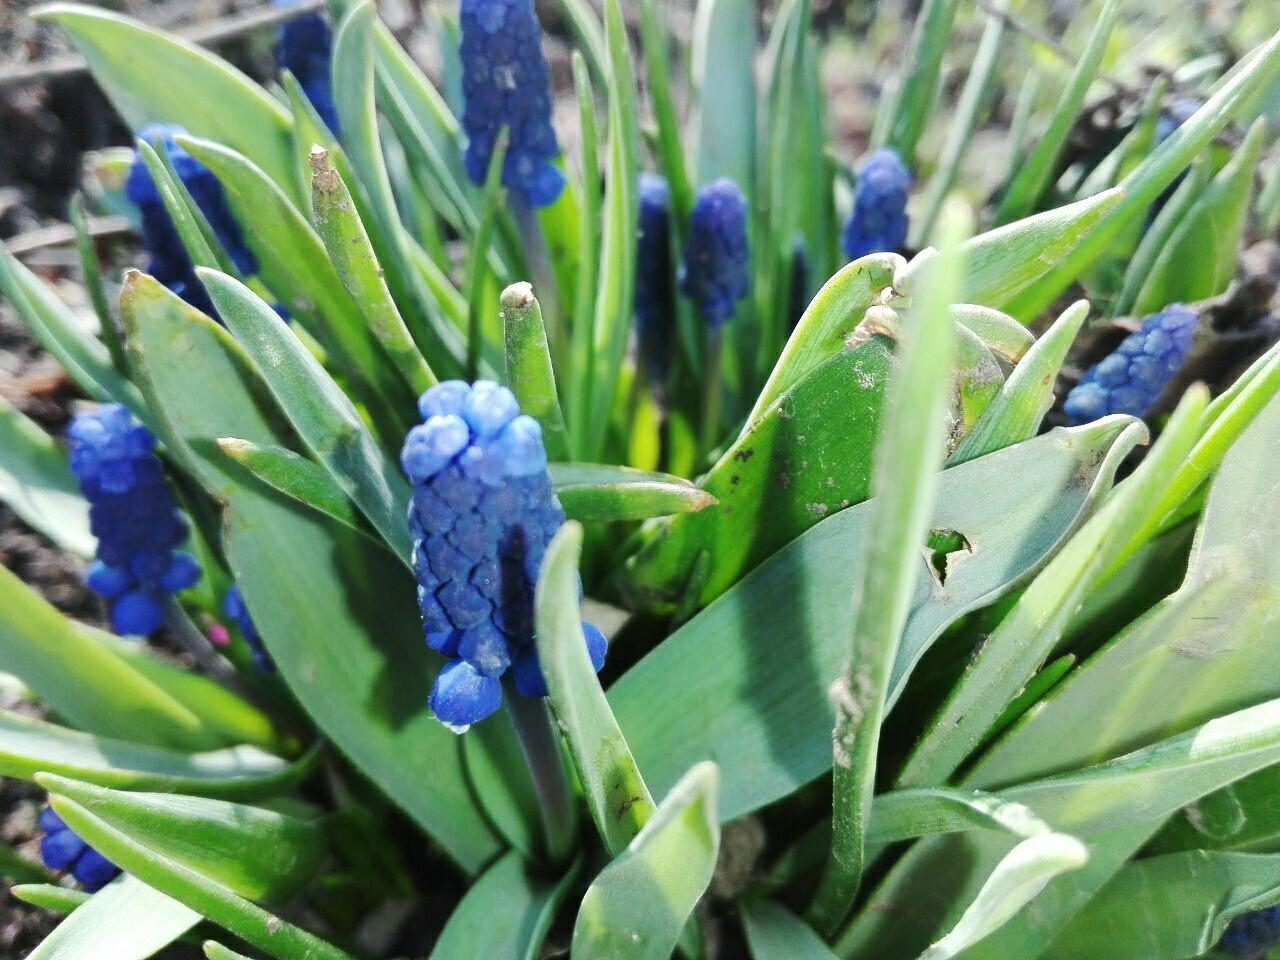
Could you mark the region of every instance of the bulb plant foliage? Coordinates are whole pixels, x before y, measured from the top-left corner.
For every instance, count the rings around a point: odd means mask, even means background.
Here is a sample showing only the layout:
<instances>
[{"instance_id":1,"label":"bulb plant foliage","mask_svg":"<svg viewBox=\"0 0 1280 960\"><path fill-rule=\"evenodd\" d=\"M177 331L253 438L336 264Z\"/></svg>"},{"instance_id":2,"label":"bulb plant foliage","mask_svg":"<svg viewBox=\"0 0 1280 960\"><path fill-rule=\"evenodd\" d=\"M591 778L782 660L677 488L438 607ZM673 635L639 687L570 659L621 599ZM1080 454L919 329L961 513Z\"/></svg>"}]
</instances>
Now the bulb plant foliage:
<instances>
[{"instance_id":1,"label":"bulb plant foliage","mask_svg":"<svg viewBox=\"0 0 1280 960\"><path fill-rule=\"evenodd\" d=\"M1054 49L982 5L925 0L913 26L882 17L855 42L800 0L785 0L759 22L753 5L699 0L690 37L676 37L666 5L563 2L572 69L556 71L532 0L465 0L424 10L442 69L426 74L365 3L336 0L324 11L283 6L275 78L259 84L213 53L114 12L61 2L34 12L64 29L138 140L131 158L106 153L87 172L86 197L134 216L145 266L118 274L100 261L77 198L72 215L95 331L28 262L0 250L0 293L81 394L63 437L3 405L0 496L22 522L80 559L110 630L67 618L9 570L0 570L0 665L40 708L0 712L0 775L32 781L47 794L37 864L0 845L0 868L20 900L67 914L34 957L141 959L196 935L210 957L343 958L956 958L1259 957L1274 946L1280 887L1280 681L1276 669L1280 346L1232 359L1227 382L1196 383L1244 246L1280 224L1280 168L1274 163L1280 24L1241 15L1238 66L1221 65L1169 22L1159 79L1113 52L1149 32L1137 4L1088 6ZM820 79L843 71L882 100L853 138L838 130ZM1090 90L1121 83L1107 142L1087 145Z\"/></svg>"}]
</instances>

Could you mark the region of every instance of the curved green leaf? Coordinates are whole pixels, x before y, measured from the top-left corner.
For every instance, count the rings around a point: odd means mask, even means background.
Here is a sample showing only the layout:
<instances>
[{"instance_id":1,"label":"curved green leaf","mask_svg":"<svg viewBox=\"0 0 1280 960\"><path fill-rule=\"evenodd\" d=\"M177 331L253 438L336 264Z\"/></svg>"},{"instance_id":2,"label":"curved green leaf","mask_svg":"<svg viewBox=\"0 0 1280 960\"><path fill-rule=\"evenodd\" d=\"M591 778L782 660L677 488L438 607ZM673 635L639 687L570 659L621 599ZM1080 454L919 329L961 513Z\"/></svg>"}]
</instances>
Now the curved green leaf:
<instances>
[{"instance_id":1,"label":"curved green leaf","mask_svg":"<svg viewBox=\"0 0 1280 960\"><path fill-rule=\"evenodd\" d=\"M620 960L665 960L669 957L688 918L710 882L719 849L720 827L717 815L718 768L712 762L696 764L670 791L639 833L593 881L583 899L574 928L572 951L574 957Z\"/></svg>"},{"instance_id":2,"label":"curved green leaf","mask_svg":"<svg viewBox=\"0 0 1280 960\"><path fill-rule=\"evenodd\" d=\"M56 3L39 8L34 15L62 25L121 114L135 131L153 123L178 125L195 136L218 141L246 155L266 171L279 186L292 190L296 184L290 152L291 121L288 112L270 95L232 65L193 44L110 11L77 4Z\"/></svg>"},{"instance_id":3,"label":"curved green leaf","mask_svg":"<svg viewBox=\"0 0 1280 960\"><path fill-rule=\"evenodd\" d=\"M583 522L645 519L702 510L717 504L714 496L683 479L669 475L606 465L567 463L554 463L549 466L554 488L569 518Z\"/></svg>"},{"instance_id":4,"label":"curved green leaf","mask_svg":"<svg viewBox=\"0 0 1280 960\"><path fill-rule=\"evenodd\" d=\"M245 800L283 793L304 778L314 765L315 750L294 765L249 745L199 753L186 753L151 745L97 736L0 710L0 776L31 780L37 772L48 772L102 786L130 790L147 790Z\"/></svg>"},{"instance_id":5,"label":"curved green leaf","mask_svg":"<svg viewBox=\"0 0 1280 960\"><path fill-rule=\"evenodd\" d=\"M91 895L82 890L76 890L50 883L31 882L23 884L15 884L9 891L13 898L44 910L64 915L73 912L88 901Z\"/></svg>"},{"instance_id":6,"label":"curved green leaf","mask_svg":"<svg viewBox=\"0 0 1280 960\"><path fill-rule=\"evenodd\" d=\"M540 424L548 455L552 461L566 460L569 454L567 431L561 407L541 309L530 284L522 282L508 287L501 295L501 312L504 330L507 384L515 394L523 412L533 417Z\"/></svg>"},{"instance_id":7,"label":"curved green leaf","mask_svg":"<svg viewBox=\"0 0 1280 960\"><path fill-rule=\"evenodd\" d=\"M6 400L0 396L0 499L26 523L64 549L84 557L92 556L96 548L96 540L89 529L88 504L80 492L78 482L69 469L65 455L53 439Z\"/></svg>"},{"instance_id":8,"label":"curved green leaf","mask_svg":"<svg viewBox=\"0 0 1280 960\"><path fill-rule=\"evenodd\" d=\"M290 450L271 445L259 444L237 438L218 438L217 442L220 449L260 480L272 488L318 511L352 529L364 533L367 529L357 509L329 471L310 460Z\"/></svg>"},{"instance_id":9,"label":"curved green leaf","mask_svg":"<svg viewBox=\"0 0 1280 960\"><path fill-rule=\"evenodd\" d=\"M756 900L742 904L740 911L752 960L836 960L835 955L810 927L784 907L772 900Z\"/></svg>"},{"instance_id":10,"label":"curved green leaf","mask_svg":"<svg viewBox=\"0 0 1280 960\"><path fill-rule=\"evenodd\" d=\"M686 767L704 758L734 757L722 771L722 816L728 820L784 796L830 769L833 713L826 691L847 657L846 631L852 617L852 588L866 536L869 505L860 505L824 521L781 550L701 614L675 632L610 688L610 702L647 779L658 790L669 787ZM963 535L970 548L950 554L940 570L932 566L923 545L918 583L895 672L901 678L944 629L966 611L989 602L1020 583L1049 557L1109 486L1112 472L1129 448L1115 443L1129 421L1121 419L1051 433L942 473L933 525Z\"/></svg>"},{"instance_id":11,"label":"curved green leaf","mask_svg":"<svg viewBox=\"0 0 1280 960\"><path fill-rule=\"evenodd\" d=\"M943 58L951 42L952 29L959 6L958 0L927 0L920 7L900 77L891 115L892 123L887 132L887 145L895 149L909 167L914 167L914 157L918 141L923 133L937 99L936 91Z\"/></svg>"}]
</instances>

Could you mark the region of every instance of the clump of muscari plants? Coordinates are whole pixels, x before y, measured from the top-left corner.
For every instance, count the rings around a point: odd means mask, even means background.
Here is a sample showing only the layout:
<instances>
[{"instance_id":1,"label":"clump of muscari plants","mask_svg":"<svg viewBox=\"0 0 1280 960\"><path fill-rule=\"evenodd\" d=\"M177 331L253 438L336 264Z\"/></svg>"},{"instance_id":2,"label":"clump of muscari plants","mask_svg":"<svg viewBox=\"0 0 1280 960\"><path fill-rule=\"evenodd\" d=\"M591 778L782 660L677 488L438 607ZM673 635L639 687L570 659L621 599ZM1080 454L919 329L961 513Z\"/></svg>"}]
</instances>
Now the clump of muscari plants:
<instances>
[{"instance_id":1,"label":"clump of muscari plants","mask_svg":"<svg viewBox=\"0 0 1280 960\"><path fill-rule=\"evenodd\" d=\"M49 794L40 843L48 873L0 848L15 897L67 915L39 955L141 958L194 935L211 958L516 957L1168 958L1261 956L1271 946L1279 887L1280 698L1276 653L1280 357L1273 347L1212 396L1193 376L1210 303L1230 286L1241 245L1280 224L1280 175L1271 161L1280 39L1245 17L1238 67L1201 59L1133 92L1105 150L1068 147L1094 80L1137 69L1129 43L1147 30L1114 0L1083 13L1064 41L1079 57L1059 64L999 16L950 0L927 0L909 31L884 20L867 31L861 66L898 61L894 75L860 77L883 92L864 157L832 144L818 66L848 39L815 29L806 0L779 4L760 56L752 6L700 0L689 43L675 43L662 4L563 4L573 35L572 90L554 89L530 0L470 0L429 14L445 67L433 82L365 5L339 1L282 28L279 80L263 88L214 55L114 13L64 4L36 12L62 25L139 139L131 156L103 155L88 184L94 202L134 209L148 264L116 281L72 210L97 336L26 264L0 255L0 292L84 395L65 445L6 406L0 495L26 523L86 562L87 583L107 599L113 632L66 618L7 570L0 570L0 663L43 709L0 714L0 774L33 780ZM1018 109L995 163L974 135L995 103Z\"/></svg>"}]
</instances>

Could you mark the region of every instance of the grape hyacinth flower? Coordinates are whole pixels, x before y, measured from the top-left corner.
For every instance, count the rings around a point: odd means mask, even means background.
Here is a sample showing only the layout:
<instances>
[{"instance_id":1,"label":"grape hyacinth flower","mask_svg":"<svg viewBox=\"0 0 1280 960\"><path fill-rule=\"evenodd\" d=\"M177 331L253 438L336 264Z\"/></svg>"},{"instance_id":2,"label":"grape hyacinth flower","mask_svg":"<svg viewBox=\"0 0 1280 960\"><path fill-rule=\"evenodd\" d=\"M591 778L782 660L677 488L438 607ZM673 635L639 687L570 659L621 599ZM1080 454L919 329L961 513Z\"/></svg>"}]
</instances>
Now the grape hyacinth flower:
<instances>
[{"instance_id":1,"label":"grape hyacinth flower","mask_svg":"<svg viewBox=\"0 0 1280 960\"><path fill-rule=\"evenodd\" d=\"M148 635L165 622L164 598L192 586L200 577L200 567L192 556L176 549L187 539L188 529L164 476L162 464L154 452L155 438L146 427L136 422L125 407L113 404L75 418L68 431L71 442L70 467L90 505L91 532L98 538L97 558L86 576L88 586L110 602L112 627L122 635Z\"/></svg>"},{"instance_id":2,"label":"grape hyacinth flower","mask_svg":"<svg viewBox=\"0 0 1280 960\"><path fill-rule=\"evenodd\" d=\"M267 650L244 602L239 586L234 584L223 597L223 613L237 625L249 648L255 665L262 674L273 673L276 669L275 664Z\"/></svg>"},{"instance_id":3,"label":"grape hyacinth flower","mask_svg":"<svg viewBox=\"0 0 1280 960\"><path fill-rule=\"evenodd\" d=\"M541 31L532 0L462 0L460 13L462 81L465 104L463 123L468 139L464 165L476 185L483 184L500 131L507 128L510 138L501 181L531 207L545 207L557 200L565 185L564 175L552 162L561 152L552 124L552 101L548 67L541 48Z\"/></svg>"},{"instance_id":4,"label":"grape hyacinth flower","mask_svg":"<svg viewBox=\"0 0 1280 960\"><path fill-rule=\"evenodd\" d=\"M750 254L747 219L748 211L746 199L737 185L731 179L723 178L702 188L698 193L691 216L690 229L679 280L681 293L693 301L702 317L713 330L732 319L737 302L748 296L750 288L749 265Z\"/></svg>"},{"instance_id":5,"label":"grape hyacinth flower","mask_svg":"<svg viewBox=\"0 0 1280 960\"><path fill-rule=\"evenodd\" d=\"M489 381L448 381L429 389L418 401L423 423L409 430L401 455L402 468L415 487L408 518L414 540L413 565L419 583L418 596L428 646L449 658L430 691L429 706L442 723L459 733L497 711L503 700L502 678L510 671L515 691L530 698L547 695L533 640L533 601L538 572L548 544L566 517L553 491L538 422L521 413L512 392ZM590 658L598 672L604 661L607 643L598 630L584 623Z\"/></svg>"},{"instance_id":6,"label":"grape hyacinth flower","mask_svg":"<svg viewBox=\"0 0 1280 960\"><path fill-rule=\"evenodd\" d=\"M896 151L891 148L880 148L868 155L859 167L852 210L843 232L841 242L843 252L851 261L873 253L897 251L905 244L909 225L906 209L909 189L912 183L911 174Z\"/></svg>"},{"instance_id":7,"label":"grape hyacinth flower","mask_svg":"<svg viewBox=\"0 0 1280 960\"><path fill-rule=\"evenodd\" d=\"M318 11L299 16L282 24L275 50L278 69L291 72L321 119L336 136L339 132L339 122L333 97L331 71L333 37L332 30L324 14ZM298 0L275 0L274 6L278 9L288 9L297 5Z\"/></svg>"},{"instance_id":8,"label":"grape hyacinth flower","mask_svg":"<svg viewBox=\"0 0 1280 960\"><path fill-rule=\"evenodd\" d=\"M671 333L674 322L674 301L670 214L670 191L666 178L645 171L639 177L638 228L636 263L636 283L634 304L638 352L650 379L658 383L666 379L670 363Z\"/></svg>"},{"instance_id":9,"label":"grape hyacinth flower","mask_svg":"<svg viewBox=\"0 0 1280 960\"><path fill-rule=\"evenodd\" d=\"M1181 367L1192 345L1198 323L1196 312L1182 305L1173 305L1145 320L1140 329L1126 337L1114 352L1090 369L1068 395L1063 407L1070 424L1077 425L1092 421L1109 414L1120 413L1141 417L1150 410Z\"/></svg>"},{"instance_id":10,"label":"grape hyacinth flower","mask_svg":"<svg viewBox=\"0 0 1280 960\"><path fill-rule=\"evenodd\" d=\"M118 875L121 870L95 850L71 830L53 808L46 806L39 818L39 826L45 832L40 842L41 857L46 866L55 871L68 871L90 893L98 891Z\"/></svg>"},{"instance_id":11,"label":"grape hyacinth flower","mask_svg":"<svg viewBox=\"0 0 1280 960\"><path fill-rule=\"evenodd\" d=\"M215 319L216 312L206 292L196 276L192 262L164 205L157 186L141 157L135 157L126 181L125 196L139 209L143 245L150 257L147 272L186 302ZM221 186L211 172L172 139L181 129L169 126L153 125L142 129L138 137L166 152L174 170L238 270L246 276L254 273L257 267L256 258L245 244L241 227L232 214Z\"/></svg>"},{"instance_id":12,"label":"grape hyacinth flower","mask_svg":"<svg viewBox=\"0 0 1280 960\"><path fill-rule=\"evenodd\" d=\"M1261 960L1272 947L1280 943L1280 906L1274 906L1242 915L1230 922L1218 945L1224 951L1240 960Z\"/></svg>"}]
</instances>

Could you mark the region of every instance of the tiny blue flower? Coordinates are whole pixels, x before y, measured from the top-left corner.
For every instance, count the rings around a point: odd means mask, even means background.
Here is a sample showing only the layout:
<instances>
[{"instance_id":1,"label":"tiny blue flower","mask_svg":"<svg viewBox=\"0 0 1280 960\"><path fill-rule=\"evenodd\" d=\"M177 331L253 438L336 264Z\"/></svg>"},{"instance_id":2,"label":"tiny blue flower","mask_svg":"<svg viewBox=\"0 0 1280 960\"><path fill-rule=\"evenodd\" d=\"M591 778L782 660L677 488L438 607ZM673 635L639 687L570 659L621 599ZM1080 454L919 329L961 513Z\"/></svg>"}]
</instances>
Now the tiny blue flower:
<instances>
[{"instance_id":1,"label":"tiny blue flower","mask_svg":"<svg viewBox=\"0 0 1280 960\"><path fill-rule=\"evenodd\" d=\"M276 669L275 664L267 650L253 621L238 585L233 585L224 596L223 605L223 614L236 623L249 648L253 661L259 672L266 674L273 673Z\"/></svg>"},{"instance_id":2,"label":"tiny blue flower","mask_svg":"<svg viewBox=\"0 0 1280 960\"><path fill-rule=\"evenodd\" d=\"M858 171L852 211L842 234L842 250L851 261L873 253L897 251L905 244L909 225L906 207L912 177L896 151L890 148L882 148L874 151L864 159Z\"/></svg>"},{"instance_id":3,"label":"tiny blue flower","mask_svg":"<svg viewBox=\"0 0 1280 960\"><path fill-rule=\"evenodd\" d=\"M339 122L333 96L331 74L333 35L328 21L322 12L312 12L295 18L282 25L276 47L276 61L281 71L288 70L293 74L319 116L336 136L339 132ZM274 0L273 5L279 9L287 9L297 5L298 0Z\"/></svg>"},{"instance_id":4,"label":"tiny blue flower","mask_svg":"<svg viewBox=\"0 0 1280 960\"><path fill-rule=\"evenodd\" d=\"M1064 404L1064 410L1070 423L1076 425L1092 421L1109 414L1121 413L1139 417L1144 416L1156 402L1181 367L1192 346L1198 322L1197 312L1181 305L1173 305L1145 320L1140 329L1126 337L1114 352L1090 369L1068 396Z\"/></svg>"},{"instance_id":5,"label":"tiny blue flower","mask_svg":"<svg viewBox=\"0 0 1280 960\"><path fill-rule=\"evenodd\" d=\"M666 379L670 363L671 339L675 313L671 243L670 192L666 178L645 171L640 175L638 187L639 199L636 265L635 318L638 352L650 379L659 382Z\"/></svg>"},{"instance_id":6,"label":"tiny blue flower","mask_svg":"<svg viewBox=\"0 0 1280 960\"><path fill-rule=\"evenodd\" d=\"M126 181L125 196L139 209L143 246L151 257L146 271L177 295L207 315L216 318L216 311L196 275L192 262L166 209L150 172L140 157L135 157ZM245 243L240 226L232 214L221 186L213 174L176 143L174 136L182 132L179 128L154 125L142 129L139 138L156 146L156 150L166 152L177 175L203 214L237 269L247 276L257 269L256 259Z\"/></svg>"},{"instance_id":7,"label":"tiny blue flower","mask_svg":"<svg viewBox=\"0 0 1280 960\"><path fill-rule=\"evenodd\" d=\"M565 177L553 162L560 153L552 122L552 100L548 67L541 48L541 31L532 0L462 0L460 13L462 81L465 104L463 123L468 139L464 165L475 184L483 184L500 131L507 128L510 138L503 171L503 183L533 207L545 207L557 200L565 185Z\"/></svg>"},{"instance_id":8,"label":"tiny blue flower","mask_svg":"<svg viewBox=\"0 0 1280 960\"><path fill-rule=\"evenodd\" d=\"M679 278L680 291L693 302L708 325L715 329L732 318L738 302L748 295L750 288L749 266L748 211L746 199L737 185L731 179L723 178L701 189L696 198Z\"/></svg>"},{"instance_id":9,"label":"tiny blue flower","mask_svg":"<svg viewBox=\"0 0 1280 960\"><path fill-rule=\"evenodd\" d=\"M1218 946L1223 950L1240 960L1261 960L1272 947L1280 943L1280 906L1274 906L1242 915L1230 922Z\"/></svg>"},{"instance_id":10,"label":"tiny blue flower","mask_svg":"<svg viewBox=\"0 0 1280 960\"><path fill-rule=\"evenodd\" d=\"M188 527L177 507L154 449L155 437L121 405L105 405L96 412L75 417L69 428L70 466L90 504L90 526L98 541L97 558L86 574L87 585L110 603L113 629L127 635L150 635L165 621L164 597L192 587L200 577L201 569L193 557L176 549L187 539Z\"/></svg>"},{"instance_id":11,"label":"tiny blue flower","mask_svg":"<svg viewBox=\"0 0 1280 960\"><path fill-rule=\"evenodd\" d=\"M47 806L39 816L39 826L45 832L40 842L41 859L50 870L70 872L88 892L96 892L121 873L119 869L75 834L52 808Z\"/></svg>"},{"instance_id":12,"label":"tiny blue flower","mask_svg":"<svg viewBox=\"0 0 1280 960\"><path fill-rule=\"evenodd\" d=\"M490 715L502 705L504 677L511 672L516 689L525 696L545 696L533 644L533 596L539 569L548 544L566 518L551 486L540 426L521 412L513 393L495 383L451 381L437 385L420 397L419 410L425 422L409 430L401 455L402 468L415 487L407 518L414 541L412 561L418 581L418 597L427 645L450 660L437 677L428 704L439 720L458 733ZM583 624L589 652L597 670L603 664L607 643L598 629Z\"/></svg>"}]
</instances>

